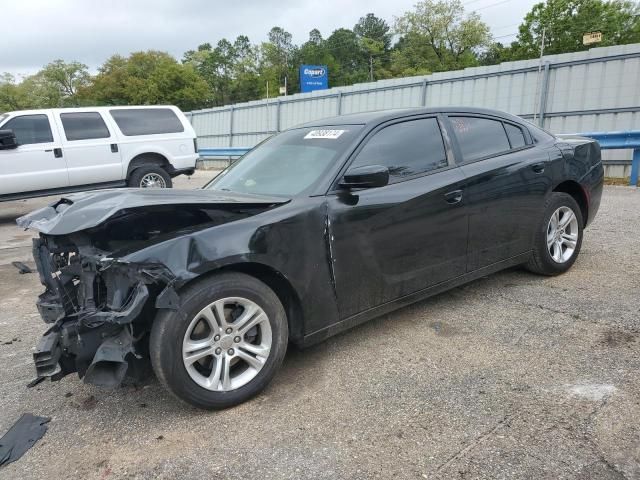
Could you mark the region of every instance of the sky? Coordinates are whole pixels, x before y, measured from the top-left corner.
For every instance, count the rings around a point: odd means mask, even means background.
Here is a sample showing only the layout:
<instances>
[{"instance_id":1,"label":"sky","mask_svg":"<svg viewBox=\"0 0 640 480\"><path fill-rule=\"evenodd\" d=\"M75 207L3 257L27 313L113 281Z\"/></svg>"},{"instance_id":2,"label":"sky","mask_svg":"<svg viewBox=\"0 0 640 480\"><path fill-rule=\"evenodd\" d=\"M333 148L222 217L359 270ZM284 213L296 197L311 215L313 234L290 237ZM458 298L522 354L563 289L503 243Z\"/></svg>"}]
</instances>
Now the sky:
<instances>
[{"instance_id":1,"label":"sky","mask_svg":"<svg viewBox=\"0 0 640 480\"><path fill-rule=\"evenodd\" d=\"M265 41L268 30L277 25L292 33L294 43L299 44L307 40L310 29L318 28L326 39L335 28L352 28L361 16L371 11L392 25L394 19L413 7L416 0L240 0L233 1L202 0L22 0L2 2L2 23L0 27L0 72L8 72L17 76L33 74L46 64L56 59L83 62L93 72L112 54L126 55L131 52L151 49L167 51L180 60L184 52L206 42L214 44L221 38L235 39L237 35L247 35L253 44ZM490 27L495 38L504 43L510 42L524 16L537 1L533 0L462 0L466 11L476 10Z\"/></svg>"}]
</instances>

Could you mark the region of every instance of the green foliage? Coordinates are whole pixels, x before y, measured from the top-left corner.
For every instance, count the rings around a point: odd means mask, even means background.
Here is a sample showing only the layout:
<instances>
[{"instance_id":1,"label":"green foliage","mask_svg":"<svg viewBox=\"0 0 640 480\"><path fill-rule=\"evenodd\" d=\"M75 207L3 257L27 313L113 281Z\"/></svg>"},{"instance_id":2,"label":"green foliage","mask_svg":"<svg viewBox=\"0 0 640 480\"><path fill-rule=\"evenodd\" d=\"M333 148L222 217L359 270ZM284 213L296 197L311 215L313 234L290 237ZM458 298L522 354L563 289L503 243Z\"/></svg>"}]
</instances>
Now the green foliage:
<instances>
[{"instance_id":1,"label":"green foliage","mask_svg":"<svg viewBox=\"0 0 640 480\"><path fill-rule=\"evenodd\" d=\"M604 39L598 46L640 42L640 8L637 3L627 0L550 0L535 5L520 25L517 40L508 46L492 41L489 29L476 13L465 14L463 0L420 0L412 9L395 19L393 31L386 21L368 12L351 28L337 28L326 39L318 29L311 30L308 40L298 47L294 44L290 33L278 25L269 31L265 42L253 45L247 36L240 35L233 41L222 38L216 44L204 43L186 52L180 63L167 53L158 51L136 52L127 57L115 55L106 60L95 76L90 76L86 64L54 60L37 73L19 80L7 73L0 76L0 111L23 109L100 104L112 105L131 104L174 104L185 110L202 108L277 96L286 79L288 95L299 91L298 69L301 64L328 65L330 87L343 86L365 81L425 74L538 56L543 26L545 30L545 54L565 53L592 48L581 44L583 33L601 31ZM392 33L398 35L394 44Z\"/></svg>"},{"instance_id":2,"label":"green foliage","mask_svg":"<svg viewBox=\"0 0 640 480\"><path fill-rule=\"evenodd\" d=\"M637 3L624 0L605 1L601 0L549 0L544 3L537 3L525 17L524 22L520 25L517 39L512 45L512 58L517 59L533 58L539 56L543 27L545 30L545 54L555 54L585 50L597 46L607 46L630 43L640 42L640 8ZM582 45L583 34L599 30L603 35L603 41L595 45Z\"/></svg>"},{"instance_id":3,"label":"green foliage","mask_svg":"<svg viewBox=\"0 0 640 480\"><path fill-rule=\"evenodd\" d=\"M179 63L167 53L154 51L132 53L127 59L117 54L108 59L100 69L89 90L88 95L99 104L112 105L141 104L174 104L185 110L196 108L209 96L210 89L206 82L196 71L192 65Z\"/></svg>"},{"instance_id":4,"label":"green foliage","mask_svg":"<svg viewBox=\"0 0 640 480\"><path fill-rule=\"evenodd\" d=\"M428 61L426 67L433 71L440 71L464 68L477 64L477 53L490 45L491 39L489 28L475 12L465 15L463 3L459 0L423 0L416 4L413 11L407 12L396 20L396 32L409 38L409 43L426 44L436 57L436 61ZM417 64L413 64L406 56L402 61L413 68L424 68Z\"/></svg>"}]
</instances>

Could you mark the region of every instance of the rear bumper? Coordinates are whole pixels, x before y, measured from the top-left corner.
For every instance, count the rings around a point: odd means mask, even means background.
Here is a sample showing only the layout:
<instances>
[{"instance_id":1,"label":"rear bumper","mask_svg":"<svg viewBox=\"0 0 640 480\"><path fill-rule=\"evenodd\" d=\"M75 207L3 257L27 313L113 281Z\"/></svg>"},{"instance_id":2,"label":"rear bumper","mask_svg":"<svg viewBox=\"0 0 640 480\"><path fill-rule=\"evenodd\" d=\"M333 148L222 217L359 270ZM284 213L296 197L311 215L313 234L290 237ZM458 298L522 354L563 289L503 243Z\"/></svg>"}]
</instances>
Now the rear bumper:
<instances>
[{"instance_id":1,"label":"rear bumper","mask_svg":"<svg viewBox=\"0 0 640 480\"><path fill-rule=\"evenodd\" d=\"M594 165L580 183L588 200L588 217L585 222L585 226L589 225L594 220L600 205L603 191L604 181L604 170L602 162L600 162L596 165Z\"/></svg>"}]
</instances>

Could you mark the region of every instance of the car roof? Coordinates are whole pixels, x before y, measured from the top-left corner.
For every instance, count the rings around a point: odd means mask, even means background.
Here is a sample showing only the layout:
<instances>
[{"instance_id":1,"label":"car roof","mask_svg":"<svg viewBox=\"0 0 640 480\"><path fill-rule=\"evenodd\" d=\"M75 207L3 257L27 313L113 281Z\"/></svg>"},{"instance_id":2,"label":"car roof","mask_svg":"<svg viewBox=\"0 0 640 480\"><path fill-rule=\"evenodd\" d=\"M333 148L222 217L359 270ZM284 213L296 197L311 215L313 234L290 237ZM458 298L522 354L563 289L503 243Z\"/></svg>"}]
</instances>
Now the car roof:
<instances>
[{"instance_id":1,"label":"car roof","mask_svg":"<svg viewBox=\"0 0 640 480\"><path fill-rule=\"evenodd\" d=\"M298 125L293 128L315 127L352 124L353 125L372 125L381 123L386 121L409 116L425 114L446 113L478 114L496 116L509 120L522 123L522 119L514 115L502 111L491 109L471 107L455 107L440 107L418 108L383 110L360 113L348 114L320 119Z\"/></svg>"},{"instance_id":2,"label":"car roof","mask_svg":"<svg viewBox=\"0 0 640 480\"><path fill-rule=\"evenodd\" d=\"M124 109L152 109L167 108L177 110L177 107L172 105L126 105L122 106L91 106L75 107L53 108L49 108L8 111L3 113L7 114L11 114L12 116L41 114L44 112L58 112L62 113L77 112L89 112Z\"/></svg>"}]
</instances>

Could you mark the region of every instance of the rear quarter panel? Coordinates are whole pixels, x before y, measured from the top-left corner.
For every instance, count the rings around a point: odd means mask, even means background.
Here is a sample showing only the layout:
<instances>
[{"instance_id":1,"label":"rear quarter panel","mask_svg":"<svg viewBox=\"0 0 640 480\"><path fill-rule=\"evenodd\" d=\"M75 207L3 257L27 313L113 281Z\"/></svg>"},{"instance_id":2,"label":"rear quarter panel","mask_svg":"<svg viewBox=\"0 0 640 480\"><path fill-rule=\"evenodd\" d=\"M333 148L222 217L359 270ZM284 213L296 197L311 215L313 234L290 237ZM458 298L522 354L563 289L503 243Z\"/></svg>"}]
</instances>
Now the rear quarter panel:
<instances>
[{"instance_id":1,"label":"rear quarter panel","mask_svg":"<svg viewBox=\"0 0 640 480\"><path fill-rule=\"evenodd\" d=\"M559 168L555 169L555 181L556 185L568 180L574 181L580 184L589 204L589 211L586 225L592 222L598 210L603 190L604 172L602 163L600 146L597 141L587 138L577 137L560 138L556 145L562 154L562 161Z\"/></svg>"}]
</instances>

